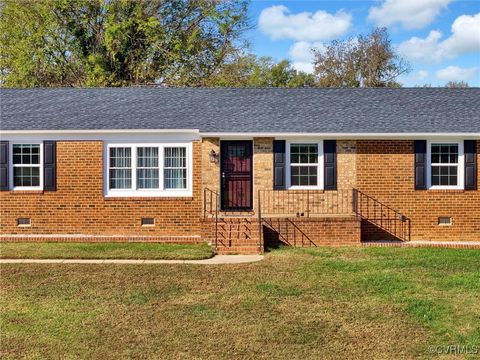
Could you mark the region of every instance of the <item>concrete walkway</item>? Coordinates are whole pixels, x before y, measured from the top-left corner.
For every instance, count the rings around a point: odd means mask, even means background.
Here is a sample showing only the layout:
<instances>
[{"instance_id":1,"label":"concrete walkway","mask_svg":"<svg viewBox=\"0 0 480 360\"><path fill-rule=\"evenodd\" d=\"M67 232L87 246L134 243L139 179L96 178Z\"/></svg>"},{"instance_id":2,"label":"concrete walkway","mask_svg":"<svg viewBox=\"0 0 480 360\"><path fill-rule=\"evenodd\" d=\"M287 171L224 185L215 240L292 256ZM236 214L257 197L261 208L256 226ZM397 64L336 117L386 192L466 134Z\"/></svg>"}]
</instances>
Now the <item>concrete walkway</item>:
<instances>
[{"instance_id":1,"label":"concrete walkway","mask_svg":"<svg viewBox=\"0 0 480 360\"><path fill-rule=\"evenodd\" d=\"M231 264L238 264L256 262L264 259L264 255L217 255L211 258L200 260L147 260L125 259L0 259L0 265L3 264L201 264L208 265Z\"/></svg>"}]
</instances>

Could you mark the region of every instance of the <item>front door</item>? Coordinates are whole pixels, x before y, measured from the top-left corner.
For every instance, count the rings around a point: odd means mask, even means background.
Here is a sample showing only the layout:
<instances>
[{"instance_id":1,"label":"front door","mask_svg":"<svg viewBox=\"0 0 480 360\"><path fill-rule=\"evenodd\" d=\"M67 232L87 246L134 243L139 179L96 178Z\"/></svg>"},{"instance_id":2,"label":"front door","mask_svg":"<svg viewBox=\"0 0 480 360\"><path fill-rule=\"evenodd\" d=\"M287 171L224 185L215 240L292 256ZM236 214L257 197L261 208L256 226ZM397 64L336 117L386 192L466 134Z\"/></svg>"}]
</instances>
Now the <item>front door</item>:
<instances>
[{"instance_id":1,"label":"front door","mask_svg":"<svg viewBox=\"0 0 480 360\"><path fill-rule=\"evenodd\" d=\"M253 149L253 141L221 141L220 157L221 159L221 200L222 210L251 210L253 205L252 198L252 183L253 163L252 159Z\"/></svg>"}]
</instances>

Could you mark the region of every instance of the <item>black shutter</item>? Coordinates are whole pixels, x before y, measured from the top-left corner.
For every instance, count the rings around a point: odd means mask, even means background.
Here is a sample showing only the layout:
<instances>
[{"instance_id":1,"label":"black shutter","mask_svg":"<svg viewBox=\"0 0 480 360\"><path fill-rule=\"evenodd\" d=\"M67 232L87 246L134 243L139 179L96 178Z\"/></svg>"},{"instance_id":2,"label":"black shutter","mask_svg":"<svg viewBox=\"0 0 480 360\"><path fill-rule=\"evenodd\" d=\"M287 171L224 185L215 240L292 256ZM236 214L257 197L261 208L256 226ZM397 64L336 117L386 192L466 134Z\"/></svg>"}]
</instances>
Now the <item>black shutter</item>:
<instances>
[{"instance_id":1,"label":"black shutter","mask_svg":"<svg viewBox=\"0 0 480 360\"><path fill-rule=\"evenodd\" d=\"M426 190L427 186L427 144L426 140L415 140L414 144L415 158L414 170L415 190Z\"/></svg>"},{"instance_id":2,"label":"black shutter","mask_svg":"<svg viewBox=\"0 0 480 360\"><path fill-rule=\"evenodd\" d=\"M9 142L7 141L0 141L0 191L10 190L9 189L9 172L8 174L9 166L9 156L8 152L9 146Z\"/></svg>"},{"instance_id":3,"label":"black shutter","mask_svg":"<svg viewBox=\"0 0 480 360\"><path fill-rule=\"evenodd\" d=\"M477 145L476 140L465 140L464 143L465 167L465 190L477 190Z\"/></svg>"},{"instance_id":4,"label":"black shutter","mask_svg":"<svg viewBox=\"0 0 480 360\"><path fill-rule=\"evenodd\" d=\"M324 190L337 190L337 171L336 148L336 140L324 140Z\"/></svg>"},{"instance_id":5,"label":"black shutter","mask_svg":"<svg viewBox=\"0 0 480 360\"><path fill-rule=\"evenodd\" d=\"M55 191L56 189L56 141L44 141L44 190L49 191Z\"/></svg>"},{"instance_id":6,"label":"black shutter","mask_svg":"<svg viewBox=\"0 0 480 360\"><path fill-rule=\"evenodd\" d=\"M285 174L286 158L285 160L286 155L285 154L286 144L285 140L273 140L274 164L273 163L274 170L274 177L273 186L274 190L284 190L286 187Z\"/></svg>"}]
</instances>

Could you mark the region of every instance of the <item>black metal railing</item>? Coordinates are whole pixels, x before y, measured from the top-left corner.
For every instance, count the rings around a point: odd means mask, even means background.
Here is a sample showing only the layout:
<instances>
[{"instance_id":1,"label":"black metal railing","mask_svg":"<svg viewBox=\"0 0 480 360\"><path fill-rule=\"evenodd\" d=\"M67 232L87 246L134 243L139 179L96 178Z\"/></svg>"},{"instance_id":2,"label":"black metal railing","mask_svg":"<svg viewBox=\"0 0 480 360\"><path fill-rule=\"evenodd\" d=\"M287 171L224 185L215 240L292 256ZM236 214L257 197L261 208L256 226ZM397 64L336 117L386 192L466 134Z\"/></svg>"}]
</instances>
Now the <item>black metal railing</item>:
<instances>
[{"instance_id":1,"label":"black metal railing","mask_svg":"<svg viewBox=\"0 0 480 360\"><path fill-rule=\"evenodd\" d=\"M352 189L342 189L334 191L310 190L258 190L259 213L259 217L308 217L322 215L347 215L354 214L354 201Z\"/></svg>"},{"instance_id":2,"label":"black metal railing","mask_svg":"<svg viewBox=\"0 0 480 360\"><path fill-rule=\"evenodd\" d=\"M214 216L218 214L219 208L219 196L217 192L213 190L206 188L204 188L203 205L203 214L204 218L211 218L216 217Z\"/></svg>"},{"instance_id":3,"label":"black metal railing","mask_svg":"<svg viewBox=\"0 0 480 360\"><path fill-rule=\"evenodd\" d=\"M291 219L287 218L264 218L263 222L269 229L275 233L278 238L278 240L287 245L297 247L297 246L306 247L315 247L317 246L300 227L296 224Z\"/></svg>"},{"instance_id":4,"label":"black metal railing","mask_svg":"<svg viewBox=\"0 0 480 360\"><path fill-rule=\"evenodd\" d=\"M204 187L203 208L204 218L213 218L214 220L215 235L214 240L214 247L217 248L218 242L218 224L219 202L219 194L215 191Z\"/></svg>"},{"instance_id":5,"label":"black metal railing","mask_svg":"<svg viewBox=\"0 0 480 360\"><path fill-rule=\"evenodd\" d=\"M381 202L369 195L357 189L353 189L353 200L355 212L358 216L401 240L408 241L411 239L411 219L398 211Z\"/></svg>"}]
</instances>

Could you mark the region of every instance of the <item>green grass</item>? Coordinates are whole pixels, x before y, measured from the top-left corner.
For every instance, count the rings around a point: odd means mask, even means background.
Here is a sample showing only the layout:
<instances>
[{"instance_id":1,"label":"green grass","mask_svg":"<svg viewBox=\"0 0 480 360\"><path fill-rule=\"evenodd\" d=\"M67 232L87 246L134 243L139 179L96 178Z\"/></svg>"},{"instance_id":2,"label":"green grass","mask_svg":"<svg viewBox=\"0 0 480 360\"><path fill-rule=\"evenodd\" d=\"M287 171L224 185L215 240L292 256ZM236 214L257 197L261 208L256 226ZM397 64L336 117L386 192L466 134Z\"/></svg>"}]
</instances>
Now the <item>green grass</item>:
<instances>
[{"instance_id":1,"label":"green grass","mask_svg":"<svg viewBox=\"0 0 480 360\"><path fill-rule=\"evenodd\" d=\"M452 358L429 353L429 346L480 346L480 251L455 249L385 248L318 248L314 249L280 249L267 253L264 261L249 264L227 265L70 265L22 264L2 265L0 281L2 291L0 299L1 323L0 358L93 358L268 359L407 359ZM476 355L461 355L468 358Z\"/></svg>"},{"instance_id":2,"label":"green grass","mask_svg":"<svg viewBox=\"0 0 480 360\"><path fill-rule=\"evenodd\" d=\"M0 258L18 259L23 258L46 259L144 259L203 259L212 257L213 253L211 247L207 244L184 245L151 243L41 243L14 243L0 242Z\"/></svg>"}]
</instances>

